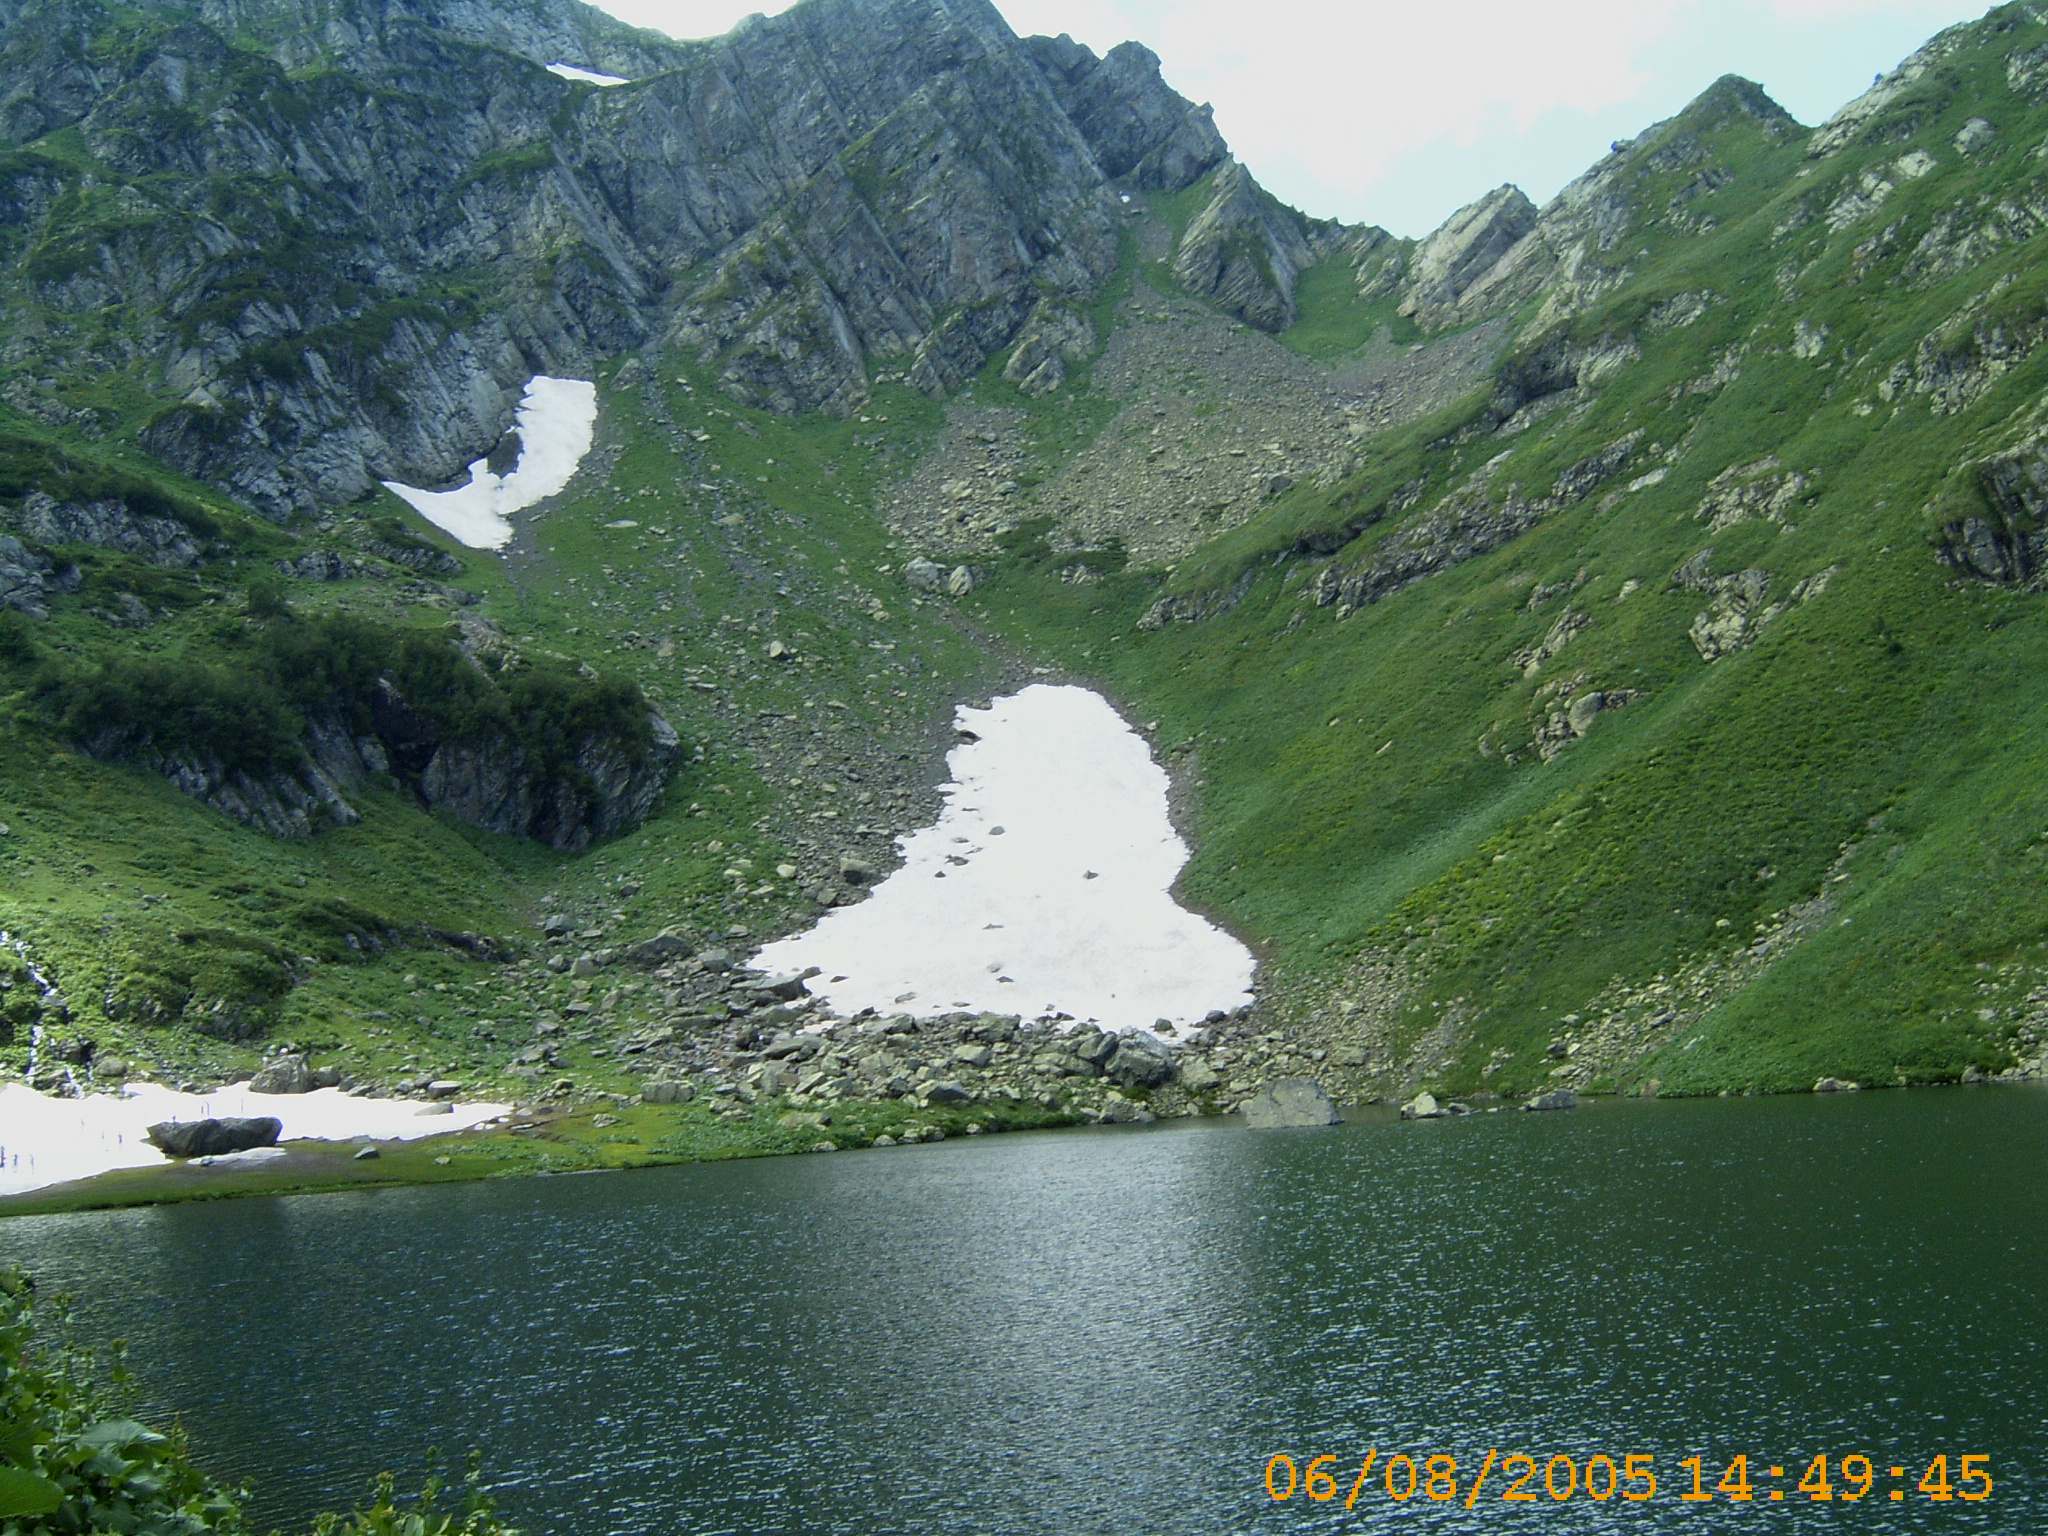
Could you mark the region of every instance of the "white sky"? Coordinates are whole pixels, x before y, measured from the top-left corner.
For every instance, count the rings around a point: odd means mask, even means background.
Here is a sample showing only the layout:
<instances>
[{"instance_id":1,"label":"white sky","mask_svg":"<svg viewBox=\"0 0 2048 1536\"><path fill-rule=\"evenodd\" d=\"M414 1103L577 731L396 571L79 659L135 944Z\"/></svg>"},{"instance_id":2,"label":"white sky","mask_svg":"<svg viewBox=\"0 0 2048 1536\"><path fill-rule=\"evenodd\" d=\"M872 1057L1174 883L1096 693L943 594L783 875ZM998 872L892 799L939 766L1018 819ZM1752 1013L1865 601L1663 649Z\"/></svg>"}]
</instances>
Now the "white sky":
<instances>
[{"instance_id":1,"label":"white sky","mask_svg":"<svg viewBox=\"0 0 2048 1536\"><path fill-rule=\"evenodd\" d=\"M1209 101L1232 148L1270 190L1311 215L1382 224L1400 234L1424 234L1458 207L1507 180L1541 202L1605 153L1609 144L1672 114L1725 72L1756 79L1803 122L1818 123L1941 28L1983 14L1983 0L1463 0L1418 5L1406 0L1107 0L995 0L1019 34L1068 32L1100 52L1129 37L1159 53L1168 82L1192 100ZM787 0L599 0L605 9L630 21L687 37L719 34L751 11L788 9Z\"/></svg>"}]
</instances>

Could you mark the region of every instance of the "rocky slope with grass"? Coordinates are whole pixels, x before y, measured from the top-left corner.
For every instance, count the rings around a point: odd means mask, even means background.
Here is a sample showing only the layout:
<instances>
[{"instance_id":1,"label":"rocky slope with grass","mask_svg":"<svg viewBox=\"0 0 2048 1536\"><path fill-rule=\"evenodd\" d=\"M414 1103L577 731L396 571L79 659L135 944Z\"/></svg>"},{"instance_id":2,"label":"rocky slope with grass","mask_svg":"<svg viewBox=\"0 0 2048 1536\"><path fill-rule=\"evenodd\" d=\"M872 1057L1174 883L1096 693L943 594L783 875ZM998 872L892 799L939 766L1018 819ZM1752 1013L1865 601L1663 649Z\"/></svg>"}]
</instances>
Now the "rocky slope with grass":
<instances>
[{"instance_id":1,"label":"rocky slope with grass","mask_svg":"<svg viewBox=\"0 0 2048 1536\"><path fill-rule=\"evenodd\" d=\"M674 44L556 0L508 8L269 0L124 8L30 0L0 11L0 732L0 1064L60 1078L213 1080L282 1053L387 1090L459 1078L553 1105L642 1099L781 1138L972 1112L1020 1123L1230 1108L1270 1081L1316 1075L1346 1098L1777 1090L2039 1074L2048 1042L2043 561L2048 558L2048 290L2042 278L2048 27L2019 5L1943 35L1818 129L1733 78L1611 152L1545 207L1503 187L1420 241L1303 218L1267 195L1146 50L1017 38L981 0L814 0L706 43ZM1102 687L1154 741L1196 852L1181 893L1258 948L1261 1002L1168 1055L982 1017L823 1032L801 989L737 968L757 945L863 895L934 806L954 708L1037 675ZM377 483L439 484L503 442L525 379L544 370L598 381L596 449L500 554L453 546ZM614 88L560 79L557 62L629 78Z\"/></svg>"}]
</instances>

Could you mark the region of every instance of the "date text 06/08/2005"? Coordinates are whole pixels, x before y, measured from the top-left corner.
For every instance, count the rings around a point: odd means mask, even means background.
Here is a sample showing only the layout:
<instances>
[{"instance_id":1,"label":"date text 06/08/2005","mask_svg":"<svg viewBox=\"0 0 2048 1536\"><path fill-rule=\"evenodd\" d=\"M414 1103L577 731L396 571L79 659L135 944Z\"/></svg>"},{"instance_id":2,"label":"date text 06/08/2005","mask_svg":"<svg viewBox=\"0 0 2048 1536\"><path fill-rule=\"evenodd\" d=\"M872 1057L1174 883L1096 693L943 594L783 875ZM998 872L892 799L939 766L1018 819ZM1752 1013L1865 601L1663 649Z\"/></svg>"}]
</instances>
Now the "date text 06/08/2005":
<instances>
[{"instance_id":1,"label":"date text 06/08/2005","mask_svg":"<svg viewBox=\"0 0 2048 1536\"><path fill-rule=\"evenodd\" d=\"M1375 1446L1355 1465L1327 1453L1301 1461L1283 1452L1265 1463L1265 1491L1278 1503L1299 1497L1319 1505L1340 1500L1350 1510L1363 1498L1403 1503L1415 1498L1476 1508L1483 1497L1513 1503L1672 1499L1688 1503L1769 1501L1850 1502L1866 1499L1976 1502L1989 1498L1993 1488L1988 1455L1971 1454L1893 1461L1856 1453L1835 1457L1825 1454L1773 1464L1742 1453L1726 1460L1696 1454L1671 1463L1660 1479L1656 1458L1648 1454L1537 1457L1492 1449L1465 1464L1449 1453L1419 1457L1399 1452L1383 1457Z\"/></svg>"}]
</instances>

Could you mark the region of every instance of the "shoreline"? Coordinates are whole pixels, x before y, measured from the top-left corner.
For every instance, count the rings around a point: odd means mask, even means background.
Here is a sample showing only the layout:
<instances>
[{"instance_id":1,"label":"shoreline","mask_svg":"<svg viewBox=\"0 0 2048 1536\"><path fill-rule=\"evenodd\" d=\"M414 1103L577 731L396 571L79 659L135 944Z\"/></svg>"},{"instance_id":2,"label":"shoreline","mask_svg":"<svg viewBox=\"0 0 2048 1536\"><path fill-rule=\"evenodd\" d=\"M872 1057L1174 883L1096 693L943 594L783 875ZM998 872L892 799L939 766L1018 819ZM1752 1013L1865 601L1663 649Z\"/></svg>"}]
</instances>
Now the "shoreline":
<instances>
[{"instance_id":1,"label":"shoreline","mask_svg":"<svg viewBox=\"0 0 2048 1536\"><path fill-rule=\"evenodd\" d=\"M842 1121L822 1126L787 1106L765 1103L747 1124L717 1124L697 1105L519 1111L519 1127L490 1127L397 1143L303 1141L284 1144L287 1158L254 1167L202 1167L194 1161L118 1170L0 1198L0 1232L10 1219L146 1208L224 1200L404 1189L490 1180L608 1173L850 1150L880 1150L971 1137L1093 1129L1131 1130L1128 1124L1090 1118L1078 1108L1050 1111L1019 1103L927 1107L908 1112L897 1102L848 1101ZM2048 1092L2048 1080L1988 1078L1973 1082L1877 1085L1824 1093L1811 1090L1747 1094L1581 1094L1582 1103L1601 1105L1701 1104L1731 1099L1852 1099L1871 1094L1935 1090L2016 1089ZM1344 1124L1408 1125L1390 1100L1340 1104ZM1157 1130L1194 1123L1218 1129L1251 1129L1234 1113L1204 1113L1155 1119L1148 1124ZM1438 1117L1443 1123L1522 1111L1520 1103L1479 1099L1468 1115ZM357 1161L365 1146L377 1148L377 1159Z\"/></svg>"}]
</instances>

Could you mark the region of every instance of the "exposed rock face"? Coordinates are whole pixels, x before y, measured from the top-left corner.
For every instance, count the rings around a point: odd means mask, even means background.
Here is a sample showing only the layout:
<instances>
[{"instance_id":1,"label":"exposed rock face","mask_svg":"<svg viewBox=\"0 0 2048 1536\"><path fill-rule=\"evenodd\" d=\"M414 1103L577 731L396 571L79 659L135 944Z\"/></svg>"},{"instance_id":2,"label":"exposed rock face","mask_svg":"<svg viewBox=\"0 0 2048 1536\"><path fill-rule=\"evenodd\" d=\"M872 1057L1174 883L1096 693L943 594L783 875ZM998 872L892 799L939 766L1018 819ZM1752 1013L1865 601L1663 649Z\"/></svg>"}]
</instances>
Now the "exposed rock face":
<instances>
[{"instance_id":1,"label":"exposed rock face","mask_svg":"<svg viewBox=\"0 0 2048 1536\"><path fill-rule=\"evenodd\" d=\"M1320 1083L1308 1078L1293 1078L1266 1085L1243 1104L1242 1109L1248 1123L1254 1129L1317 1127L1338 1124L1342 1118Z\"/></svg>"},{"instance_id":2,"label":"exposed rock face","mask_svg":"<svg viewBox=\"0 0 2048 1536\"><path fill-rule=\"evenodd\" d=\"M353 826L362 820L333 778L319 764L309 762L293 770L252 771L227 764L215 757L191 751L172 753L134 753L121 743L105 740L87 744L98 756L131 762L161 774L183 792L238 821L279 838L304 839L328 827Z\"/></svg>"},{"instance_id":3,"label":"exposed rock face","mask_svg":"<svg viewBox=\"0 0 2048 1536\"><path fill-rule=\"evenodd\" d=\"M1105 176L1143 190L1176 191L1191 184L1226 159L1227 149L1208 106L1195 107L1164 84L1157 55L1138 43L1126 42L1100 58L1064 33L1057 38L1033 37L1025 43L1067 114L1086 139Z\"/></svg>"},{"instance_id":4,"label":"exposed rock face","mask_svg":"<svg viewBox=\"0 0 2048 1536\"><path fill-rule=\"evenodd\" d=\"M652 811L679 750L679 740L665 718L650 716L654 744L647 755L637 758L623 743L604 737L586 738L567 767L553 771L532 761L514 744L500 740L436 743L418 777L421 800L468 823L502 833L532 837L563 851L578 851L638 824Z\"/></svg>"},{"instance_id":5,"label":"exposed rock face","mask_svg":"<svg viewBox=\"0 0 2048 1536\"><path fill-rule=\"evenodd\" d=\"M1004 377L1028 395L1038 396L1052 393L1066 382L1069 365L1085 361L1094 351L1096 337L1087 317L1073 308L1047 300L1035 307L1005 368Z\"/></svg>"},{"instance_id":6,"label":"exposed rock face","mask_svg":"<svg viewBox=\"0 0 2048 1536\"><path fill-rule=\"evenodd\" d=\"M1242 165L1232 159L1215 175L1209 204L1189 224L1174 259L1174 274L1184 285L1257 328L1273 333L1284 329L1295 317L1294 286L1300 272L1313 263L1317 254L1298 215L1285 208L1259 187Z\"/></svg>"},{"instance_id":7,"label":"exposed rock face","mask_svg":"<svg viewBox=\"0 0 2048 1536\"><path fill-rule=\"evenodd\" d=\"M209 1119L193 1122L162 1122L149 1127L147 1135L152 1144L171 1156L185 1158L225 1155L278 1144L283 1128L281 1121L273 1117Z\"/></svg>"},{"instance_id":8,"label":"exposed rock face","mask_svg":"<svg viewBox=\"0 0 2048 1536\"><path fill-rule=\"evenodd\" d=\"M148 450L278 516L358 497L383 477L439 485L499 442L525 380L536 372L586 376L596 359L666 335L690 347L742 401L776 409L849 411L864 398L875 357L906 358L908 379L933 393L956 387L1022 336L1021 383L1049 390L1082 346L1072 315L1115 271L1123 209L1112 185L1178 191L1225 159L1210 115L1170 91L1149 51L1128 45L1101 59L1068 40L1017 40L988 0L820 0L705 43L675 44L561 0L512 7L361 0L210 0L194 18L159 17L146 47L96 48L115 21L95 0L32 0L0 21L0 120L14 140L75 128L100 170L29 157L0 171L0 258L35 249L34 298L61 313L126 308L122 338L89 355L15 326L29 370L150 368L168 405L142 435ZM1277 310L1251 265L1212 252L1215 284L1270 322ZM89 174L112 214L102 222L54 227L52 209ZM543 67L564 58L638 82L605 91L556 78ZM221 191L256 181L292 188L290 197L253 203ZM442 273L486 272L486 291L452 288Z\"/></svg>"},{"instance_id":9,"label":"exposed rock face","mask_svg":"<svg viewBox=\"0 0 2048 1536\"><path fill-rule=\"evenodd\" d=\"M2001 585L2021 585L2033 580L2048 564L2048 434L2036 436L2010 450L1978 462L1974 473L1985 504L1986 512L1951 521L1943 529L1938 553L1943 563L1979 580Z\"/></svg>"},{"instance_id":10,"label":"exposed rock face","mask_svg":"<svg viewBox=\"0 0 2048 1536\"><path fill-rule=\"evenodd\" d=\"M1620 145L1539 211L1517 187L1503 186L1453 215L1445 225L1417 245L1351 240L1363 297L1399 293L1401 311L1429 331L1505 313L1537 297L1543 300L1526 334L1535 335L1576 314L1627 281L1635 269L1627 241L1647 223L1679 232L1704 232L1712 222L1693 208L1699 199L1731 183L1736 173L1717 157L1713 145L1735 125L1742 135L1776 141L1800 132L1797 122L1754 83L1731 75L1718 82L1675 117ZM1674 171L1686 176L1677 194L1650 201L1647 188L1666 186Z\"/></svg>"},{"instance_id":11,"label":"exposed rock face","mask_svg":"<svg viewBox=\"0 0 2048 1536\"><path fill-rule=\"evenodd\" d=\"M161 774L184 792L242 823L280 838L305 839L329 827L352 826L362 819L346 798L346 786L388 773L413 791L424 805L486 830L538 840L573 853L637 825L651 813L681 752L679 738L664 717L650 713L646 746L604 732L587 733L564 762L537 762L517 742L496 733L447 740L387 682L380 685L371 730L358 734L335 715L309 721L300 763L265 767L236 765L190 749L171 752L143 749L119 734L105 734L84 743L96 757L133 763Z\"/></svg>"},{"instance_id":12,"label":"exposed rock face","mask_svg":"<svg viewBox=\"0 0 2048 1536\"><path fill-rule=\"evenodd\" d=\"M1634 432L1563 471L1548 494L1533 498L1514 488L1498 494L1490 487L1494 465L1487 465L1433 508L1376 547L1368 558L1355 566L1326 565L1307 586L1307 599L1317 607L1336 605L1356 609L1381 600L1423 578L1505 545L1553 513L1581 502L1632 462L1642 438Z\"/></svg>"},{"instance_id":13,"label":"exposed rock face","mask_svg":"<svg viewBox=\"0 0 2048 1536\"><path fill-rule=\"evenodd\" d=\"M47 559L29 552L18 539L0 534L0 610L11 610L36 619L48 618L46 600L51 564Z\"/></svg>"},{"instance_id":14,"label":"exposed rock face","mask_svg":"<svg viewBox=\"0 0 2048 1536\"><path fill-rule=\"evenodd\" d=\"M136 556L165 569L188 569L200 563L204 555L199 537L187 525L172 518L137 512L121 500L64 503L38 490L24 498L20 519L22 531L43 545L89 545Z\"/></svg>"},{"instance_id":15,"label":"exposed rock face","mask_svg":"<svg viewBox=\"0 0 2048 1536\"><path fill-rule=\"evenodd\" d=\"M1464 293L1489 271L1537 224L1537 208L1519 188L1506 184L1459 211L1417 248L1410 262L1409 293L1400 306L1403 314L1427 319L1448 317Z\"/></svg>"}]
</instances>

